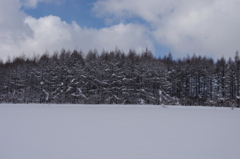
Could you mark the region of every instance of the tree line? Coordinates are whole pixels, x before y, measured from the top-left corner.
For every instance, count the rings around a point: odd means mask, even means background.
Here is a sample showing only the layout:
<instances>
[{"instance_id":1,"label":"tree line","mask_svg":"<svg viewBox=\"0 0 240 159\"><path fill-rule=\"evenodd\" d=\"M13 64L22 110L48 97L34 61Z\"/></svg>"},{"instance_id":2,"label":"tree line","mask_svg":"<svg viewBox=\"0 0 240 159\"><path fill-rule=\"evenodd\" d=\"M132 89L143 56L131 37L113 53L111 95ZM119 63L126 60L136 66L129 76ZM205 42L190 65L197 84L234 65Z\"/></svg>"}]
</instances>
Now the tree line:
<instances>
[{"instance_id":1,"label":"tree line","mask_svg":"<svg viewBox=\"0 0 240 159\"><path fill-rule=\"evenodd\" d=\"M85 56L81 51L67 51L63 48L59 53L56 52L51 55L47 52L43 55L30 58L24 56L16 57L11 60L10 59L5 62L0 61L0 103L59 103L94 104L135 104L178 105L198 105L221 106L240 107L240 58L237 51L235 57L227 60L223 57L215 61L211 58L194 55L175 60L170 53L162 58L157 58L147 49L141 54L137 54L134 50L130 50L127 54L117 49L109 52L103 50L100 55L96 50L88 52Z\"/></svg>"}]
</instances>

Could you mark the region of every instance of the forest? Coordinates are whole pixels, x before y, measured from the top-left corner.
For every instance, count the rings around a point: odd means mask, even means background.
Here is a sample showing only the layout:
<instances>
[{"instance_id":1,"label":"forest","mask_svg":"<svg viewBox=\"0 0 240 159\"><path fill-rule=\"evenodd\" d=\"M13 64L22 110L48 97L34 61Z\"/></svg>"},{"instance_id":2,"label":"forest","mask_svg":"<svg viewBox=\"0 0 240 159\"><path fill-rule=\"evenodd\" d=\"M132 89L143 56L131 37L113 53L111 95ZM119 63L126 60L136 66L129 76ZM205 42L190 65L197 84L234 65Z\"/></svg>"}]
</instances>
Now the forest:
<instances>
[{"instance_id":1,"label":"forest","mask_svg":"<svg viewBox=\"0 0 240 159\"><path fill-rule=\"evenodd\" d=\"M86 54L76 50L70 51L63 49L59 52L54 52L51 55L47 52L42 55L36 55L31 58L24 56L16 57L5 62L0 61L0 103L63 103L86 104L143 104L166 105L190 105L236 107L240 107L240 59L238 50L233 58L226 59L223 57L217 60L211 58L194 55L185 57L181 59L174 59L170 53L163 57L157 58L147 49L140 54L137 53L133 50L129 50L129 53L125 53L118 49L108 52L103 50L100 54L95 50L91 50Z\"/></svg>"}]
</instances>

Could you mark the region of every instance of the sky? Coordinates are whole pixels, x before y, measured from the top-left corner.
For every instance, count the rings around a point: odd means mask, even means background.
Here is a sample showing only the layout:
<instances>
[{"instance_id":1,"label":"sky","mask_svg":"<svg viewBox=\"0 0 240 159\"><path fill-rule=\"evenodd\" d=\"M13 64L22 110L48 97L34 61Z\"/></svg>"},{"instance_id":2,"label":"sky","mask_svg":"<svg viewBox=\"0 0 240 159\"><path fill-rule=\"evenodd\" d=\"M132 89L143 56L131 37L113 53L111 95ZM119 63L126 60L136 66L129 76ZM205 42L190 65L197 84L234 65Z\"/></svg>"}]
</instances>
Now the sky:
<instances>
[{"instance_id":1,"label":"sky","mask_svg":"<svg viewBox=\"0 0 240 159\"><path fill-rule=\"evenodd\" d=\"M55 51L60 51L63 47L67 50L80 50L86 53L90 50L97 49L98 52L115 50L117 48L127 53L130 48L140 53L147 48L152 51L156 57L162 57L170 52L176 58L181 58L193 54L210 57L217 59L223 56L226 58L233 57L236 51L240 49L240 19L239 0L177 0L94 0L0 0L0 59L4 60L23 55L30 57L37 54L42 54L46 52L52 53Z\"/></svg>"}]
</instances>

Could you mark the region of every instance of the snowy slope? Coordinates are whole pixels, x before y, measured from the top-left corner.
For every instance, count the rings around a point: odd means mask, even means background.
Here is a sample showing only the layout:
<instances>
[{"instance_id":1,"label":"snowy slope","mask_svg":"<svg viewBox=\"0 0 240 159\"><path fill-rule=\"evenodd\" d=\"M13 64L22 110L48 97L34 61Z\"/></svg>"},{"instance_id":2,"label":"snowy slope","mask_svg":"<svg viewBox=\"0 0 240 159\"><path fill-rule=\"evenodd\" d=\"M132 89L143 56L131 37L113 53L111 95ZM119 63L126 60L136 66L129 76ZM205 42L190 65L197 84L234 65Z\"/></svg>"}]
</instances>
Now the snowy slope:
<instances>
[{"instance_id":1,"label":"snowy slope","mask_svg":"<svg viewBox=\"0 0 240 159\"><path fill-rule=\"evenodd\" d=\"M240 157L240 109L231 110L230 108L196 107L187 107L169 106L165 108L158 106L145 106L95 105L79 105L9 105L2 104L0 107L0 158L3 159L239 159Z\"/></svg>"}]
</instances>

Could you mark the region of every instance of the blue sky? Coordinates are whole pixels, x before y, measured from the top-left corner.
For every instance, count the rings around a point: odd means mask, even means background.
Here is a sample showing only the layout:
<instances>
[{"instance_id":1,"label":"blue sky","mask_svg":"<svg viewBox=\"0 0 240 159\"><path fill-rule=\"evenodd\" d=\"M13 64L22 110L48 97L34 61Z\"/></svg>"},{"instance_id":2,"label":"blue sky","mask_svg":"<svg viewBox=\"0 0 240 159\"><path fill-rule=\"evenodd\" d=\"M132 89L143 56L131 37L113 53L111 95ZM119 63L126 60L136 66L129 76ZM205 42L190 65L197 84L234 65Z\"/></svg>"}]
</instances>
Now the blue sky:
<instances>
[{"instance_id":1,"label":"blue sky","mask_svg":"<svg viewBox=\"0 0 240 159\"><path fill-rule=\"evenodd\" d=\"M73 21L77 22L80 26L85 27L91 28L95 28L99 29L105 27L105 23L103 19L99 18L97 18L95 14L92 11L92 10L95 0L67 0L69 1L64 1L58 4L54 3L48 3L40 2L36 8L22 8L25 12L26 13L36 18L38 18L50 15L56 16L60 16L61 20L68 22L66 23L70 23Z\"/></svg>"},{"instance_id":2,"label":"blue sky","mask_svg":"<svg viewBox=\"0 0 240 159\"><path fill-rule=\"evenodd\" d=\"M178 1L174 0L105 0L6 0L0 0L0 58L5 60L9 57L19 56L23 54L30 56L37 54L41 54L47 51L50 53L63 48L71 50L75 49L82 50L85 54L91 49L97 49L100 53L103 49L108 51L113 50L117 47L127 53L129 49L133 49L140 53L147 48L153 52L156 57L163 56L171 52L175 58L181 58L185 56L194 54L216 58L223 56L227 58L233 56L240 46L240 38L239 34L240 20L238 16L240 12L238 8L240 5L240 0L224 0L220 1L216 0L182 0Z\"/></svg>"}]
</instances>

